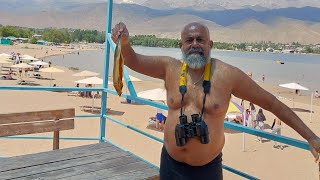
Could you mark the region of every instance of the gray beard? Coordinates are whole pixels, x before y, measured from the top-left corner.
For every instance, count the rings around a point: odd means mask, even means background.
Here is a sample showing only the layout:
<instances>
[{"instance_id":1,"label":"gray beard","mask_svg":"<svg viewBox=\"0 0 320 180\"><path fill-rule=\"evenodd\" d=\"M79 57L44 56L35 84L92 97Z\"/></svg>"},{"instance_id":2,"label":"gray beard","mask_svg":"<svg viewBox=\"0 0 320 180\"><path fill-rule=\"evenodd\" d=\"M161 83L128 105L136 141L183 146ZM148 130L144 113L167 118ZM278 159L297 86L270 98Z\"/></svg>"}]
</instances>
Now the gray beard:
<instances>
[{"instance_id":1,"label":"gray beard","mask_svg":"<svg viewBox=\"0 0 320 180\"><path fill-rule=\"evenodd\" d=\"M202 68L208 63L211 58L210 52L209 50L209 54L208 57L206 57L200 54L188 54L184 53L181 49L182 54L182 58L185 64L186 63L188 66L189 67L193 69L198 69Z\"/></svg>"}]
</instances>

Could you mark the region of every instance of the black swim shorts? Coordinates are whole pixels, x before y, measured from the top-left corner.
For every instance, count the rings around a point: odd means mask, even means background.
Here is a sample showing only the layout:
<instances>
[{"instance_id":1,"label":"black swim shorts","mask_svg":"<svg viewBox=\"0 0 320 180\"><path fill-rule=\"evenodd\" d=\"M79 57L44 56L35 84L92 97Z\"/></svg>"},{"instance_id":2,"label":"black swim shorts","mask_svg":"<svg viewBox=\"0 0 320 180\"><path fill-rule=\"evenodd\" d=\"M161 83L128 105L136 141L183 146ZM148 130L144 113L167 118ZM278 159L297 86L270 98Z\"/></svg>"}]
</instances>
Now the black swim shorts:
<instances>
[{"instance_id":1,"label":"black swim shorts","mask_svg":"<svg viewBox=\"0 0 320 180\"><path fill-rule=\"evenodd\" d=\"M222 153L221 153L213 160L207 164L202 166L192 166L185 163L182 163L175 160L169 155L164 146L163 146L161 155L160 172L160 180L215 180L222 180L223 178L222 167Z\"/></svg>"}]
</instances>

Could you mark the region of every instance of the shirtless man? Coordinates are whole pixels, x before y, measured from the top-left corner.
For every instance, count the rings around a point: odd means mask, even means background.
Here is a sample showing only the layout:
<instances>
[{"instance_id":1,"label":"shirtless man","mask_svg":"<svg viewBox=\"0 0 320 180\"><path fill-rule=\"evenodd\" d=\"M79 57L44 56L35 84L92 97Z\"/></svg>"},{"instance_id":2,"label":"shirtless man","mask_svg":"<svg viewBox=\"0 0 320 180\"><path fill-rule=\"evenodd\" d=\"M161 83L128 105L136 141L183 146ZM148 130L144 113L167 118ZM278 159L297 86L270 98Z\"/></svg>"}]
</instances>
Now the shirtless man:
<instances>
[{"instance_id":1,"label":"shirtless man","mask_svg":"<svg viewBox=\"0 0 320 180\"><path fill-rule=\"evenodd\" d=\"M124 23L118 23L112 30L112 37L114 42L117 42L118 36L121 35L121 44L122 54L125 60L125 65L137 72L156 78L164 80L167 93L168 115L164 132L164 144L161 155L160 176L160 180L183 179L223 179L221 163L222 157L221 153L225 142L224 131L224 118L232 94L240 98L258 105L264 109L272 112L295 130L309 142L312 154L318 161L320 149L320 140L301 120L297 115L275 97L257 85L255 82L239 69L223 62L210 56L210 51L213 47L213 43L210 39L209 31L207 27L199 23L191 23L185 26L181 33L181 40L179 44L184 58L180 61L174 58L165 56L147 56L135 53L129 42L129 33ZM188 118L189 123L191 120L190 115L198 113L202 110L204 94L202 85L204 72L206 64L211 63L211 71L210 78L211 86L210 91L206 98L203 118L208 127L209 135L210 140L208 144L202 144L198 138L189 138L187 142L184 146L177 146L175 136L175 128L179 121L182 95L179 92L180 69L185 62L188 67L186 78L188 79L186 85L187 91L184 97L183 105L184 113Z\"/></svg>"}]
</instances>

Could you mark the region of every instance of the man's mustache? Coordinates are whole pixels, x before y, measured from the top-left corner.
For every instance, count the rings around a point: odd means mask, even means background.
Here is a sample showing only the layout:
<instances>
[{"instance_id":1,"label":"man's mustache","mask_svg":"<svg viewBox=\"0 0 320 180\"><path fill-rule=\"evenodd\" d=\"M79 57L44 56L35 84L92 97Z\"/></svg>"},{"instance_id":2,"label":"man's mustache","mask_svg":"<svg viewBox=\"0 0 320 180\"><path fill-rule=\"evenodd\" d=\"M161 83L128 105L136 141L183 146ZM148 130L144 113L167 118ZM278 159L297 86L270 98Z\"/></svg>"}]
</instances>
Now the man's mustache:
<instances>
[{"instance_id":1,"label":"man's mustache","mask_svg":"<svg viewBox=\"0 0 320 180\"><path fill-rule=\"evenodd\" d=\"M188 50L187 55L194 54L192 53L197 53L201 55L204 55L204 51L200 48L192 48Z\"/></svg>"}]
</instances>

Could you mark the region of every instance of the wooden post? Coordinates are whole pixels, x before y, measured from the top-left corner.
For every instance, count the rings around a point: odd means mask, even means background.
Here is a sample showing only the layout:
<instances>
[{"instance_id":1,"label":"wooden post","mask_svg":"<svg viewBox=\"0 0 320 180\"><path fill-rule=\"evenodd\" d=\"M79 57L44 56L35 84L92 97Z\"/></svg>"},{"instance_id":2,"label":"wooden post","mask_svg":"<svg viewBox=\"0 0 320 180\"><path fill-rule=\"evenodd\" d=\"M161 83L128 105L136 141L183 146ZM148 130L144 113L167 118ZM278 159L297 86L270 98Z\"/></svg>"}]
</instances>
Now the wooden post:
<instances>
[{"instance_id":1,"label":"wooden post","mask_svg":"<svg viewBox=\"0 0 320 180\"><path fill-rule=\"evenodd\" d=\"M59 149L59 130L55 130L54 132L53 139L53 150L55 150ZM55 123L56 122L60 119L55 119Z\"/></svg>"},{"instance_id":2,"label":"wooden post","mask_svg":"<svg viewBox=\"0 0 320 180\"><path fill-rule=\"evenodd\" d=\"M53 150L59 149L59 131L54 131L53 142Z\"/></svg>"}]
</instances>

